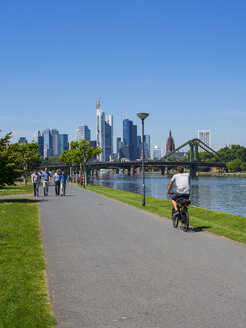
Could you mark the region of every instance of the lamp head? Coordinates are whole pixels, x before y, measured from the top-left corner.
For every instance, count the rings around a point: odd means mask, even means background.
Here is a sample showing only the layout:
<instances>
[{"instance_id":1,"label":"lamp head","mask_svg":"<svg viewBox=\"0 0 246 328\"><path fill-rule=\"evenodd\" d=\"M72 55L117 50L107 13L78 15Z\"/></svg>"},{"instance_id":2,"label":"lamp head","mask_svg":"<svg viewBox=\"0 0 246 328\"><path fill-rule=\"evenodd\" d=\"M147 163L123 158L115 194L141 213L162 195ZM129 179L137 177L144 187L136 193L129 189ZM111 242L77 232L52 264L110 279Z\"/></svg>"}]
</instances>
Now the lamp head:
<instances>
[{"instance_id":1,"label":"lamp head","mask_svg":"<svg viewBox=\"0 0 246 328\"><path fill-rule=\"evenodd\" d=\"M148 113L138 113L137 116L142 120L146 119L149 115Z\"/></svg>"}]
</instances>

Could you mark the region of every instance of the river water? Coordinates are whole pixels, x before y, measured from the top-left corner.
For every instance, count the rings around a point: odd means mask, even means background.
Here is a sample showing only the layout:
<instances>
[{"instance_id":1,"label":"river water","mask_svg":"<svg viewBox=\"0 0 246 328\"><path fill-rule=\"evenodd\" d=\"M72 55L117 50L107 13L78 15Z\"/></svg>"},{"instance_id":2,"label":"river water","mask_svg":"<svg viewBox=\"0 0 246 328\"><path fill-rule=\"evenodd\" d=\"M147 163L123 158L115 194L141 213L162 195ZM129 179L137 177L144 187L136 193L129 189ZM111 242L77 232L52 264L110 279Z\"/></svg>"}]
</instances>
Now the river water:
<instances>
[{"instance_id":1,"label":"river water","mask_svg":"<svg viewBox=\"0 0 246 328\"><path fill-rule=\"evenodd\" d=\"M205 177L196 177L191 180L191 205L204 208L238 215L246 217L246 178L232 177L220 177L209 176ZM93 178L92 183L95 184L120 190L132 192L140 194L142 193L142 178L141 174L137 174L134 176L129 176L125 174L115 174L107 173ZM159 174L153 174L149 173L145 175L145 185L146 195L163 199L170 199L167 194L167 188L171 178L171 176L163 176Z\"/></svg>"}]
</instances>

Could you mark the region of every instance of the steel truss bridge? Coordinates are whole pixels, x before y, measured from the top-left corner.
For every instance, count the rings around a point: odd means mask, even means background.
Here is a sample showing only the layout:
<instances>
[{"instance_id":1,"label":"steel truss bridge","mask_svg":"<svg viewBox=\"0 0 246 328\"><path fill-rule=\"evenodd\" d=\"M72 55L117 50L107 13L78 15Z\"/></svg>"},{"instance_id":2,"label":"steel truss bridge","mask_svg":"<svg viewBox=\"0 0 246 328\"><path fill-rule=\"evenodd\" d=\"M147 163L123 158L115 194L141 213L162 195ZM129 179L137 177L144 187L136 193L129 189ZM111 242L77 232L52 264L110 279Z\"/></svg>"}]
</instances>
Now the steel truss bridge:
<instances>
[{"instance_id":1,"label":"steel truss bridge","mask_svg":"<svg viewBox=\"0 0 246 328\"><path fill-rule=\"evenodd\" d=\"M220 160L219 156L213 149L209 147L205 144L199 139L193 139L188 141L171 152L167 154L159 160L145 160L145 168L159 168L164 175L165 170L167 171L171 168L181 165L190 169L191 176L196 176L199 167L213 167L226 168L227 163ZM104 169L115 169L117 173L120 169L127 170L129 175L134 175L135 170L142 167L142 160L136 161L128 161L120 162L122 161L106 162L90 162L86 165L88 171ZM171 156L186 146L190 147L189 159L183 161L172 160L168 160ZM199 156L198 147L201 148L212 156L215 156L217 160L216 162L199 161ZM65 165L48 165L44 167L51 169L64 169L70 167ZM79 166L73 166L74 170L79 170Z\"/></svg>"}]
</instances>

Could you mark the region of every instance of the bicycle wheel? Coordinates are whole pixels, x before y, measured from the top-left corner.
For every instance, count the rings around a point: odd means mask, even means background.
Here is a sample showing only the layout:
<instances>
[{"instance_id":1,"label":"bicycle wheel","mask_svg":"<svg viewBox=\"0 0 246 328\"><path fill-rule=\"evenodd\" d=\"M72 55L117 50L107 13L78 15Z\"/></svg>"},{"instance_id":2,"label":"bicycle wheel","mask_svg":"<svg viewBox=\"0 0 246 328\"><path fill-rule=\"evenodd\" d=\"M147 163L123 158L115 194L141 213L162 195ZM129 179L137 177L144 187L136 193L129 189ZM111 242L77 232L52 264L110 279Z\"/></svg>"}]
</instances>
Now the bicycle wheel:
<instances>
[{"instance_id":1,"label":"bicycle wheel","mask_svg":"<svg viewBox=\"0 0 246 328\"><path fill-rule=\"evenodd\" d=\"M172 223L175 229L176 228L178 227L178 221L179 217L177 216L178 215L174 216L175 212L175 210L176 209L172 208Z\"/></svg>"},{"instance_id":2,"label":"bicycle wheel","mask_svg":"<svg viewBox=\"0 0 246 328\"><path fill-rule=\"evenodd\" d=\"M189 214L187 209L184 209L182 215L183 230L186 232L188 231L189 227Z\"/></svg>"}]
</instances>

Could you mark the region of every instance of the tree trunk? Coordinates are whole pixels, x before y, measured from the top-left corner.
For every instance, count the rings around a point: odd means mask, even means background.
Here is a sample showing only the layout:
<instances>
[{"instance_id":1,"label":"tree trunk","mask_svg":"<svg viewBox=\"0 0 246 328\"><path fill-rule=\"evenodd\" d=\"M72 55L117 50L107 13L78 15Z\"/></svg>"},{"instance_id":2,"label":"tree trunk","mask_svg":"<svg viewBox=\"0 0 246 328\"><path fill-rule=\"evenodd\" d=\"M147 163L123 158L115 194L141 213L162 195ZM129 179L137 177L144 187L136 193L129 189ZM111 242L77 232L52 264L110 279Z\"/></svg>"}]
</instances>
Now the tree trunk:
<instances>
[{"instance_id":1,"label":"tree trunk","mask_svg":"<svg viewBox=\"0 0 246 328\"><path fill-rule=\"evenodd\" d=\"M74 180L75 177L74 172L74 166L72 166L72 182L76 182Z\"/></svg>"},{"instance_id":2,"label":"tree trunk","mask_svg":"<svg viewBox=\"0 0 246 328\"><path fill-rule=\"evenodd\" d=\"M24 172L24 181L25 187L27 184L27 174L28 173Z\"/></svg>"},{"instance_id":3,"label":"tree trunk","mask_svg":"<svg viewBox=\"0 0 246 328\"><path fill-rule=\"evenodd\" d=\"M25 187L27 184L27 167L28 166L24 165L24 181Z\"/></svg>"},{"instance_id":4,"label":"tree trunk","mask_svg":"<svg viewBox=\"0 0 246 328\"><path fill-rule=\"evenodd\" d=\"M87 170L86 163L83 164L84 176L84 186L87 186Z\"/></svg>"}]
</instances>

